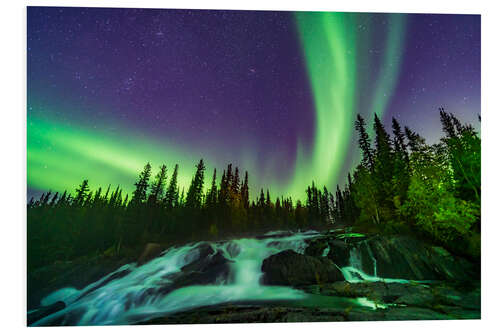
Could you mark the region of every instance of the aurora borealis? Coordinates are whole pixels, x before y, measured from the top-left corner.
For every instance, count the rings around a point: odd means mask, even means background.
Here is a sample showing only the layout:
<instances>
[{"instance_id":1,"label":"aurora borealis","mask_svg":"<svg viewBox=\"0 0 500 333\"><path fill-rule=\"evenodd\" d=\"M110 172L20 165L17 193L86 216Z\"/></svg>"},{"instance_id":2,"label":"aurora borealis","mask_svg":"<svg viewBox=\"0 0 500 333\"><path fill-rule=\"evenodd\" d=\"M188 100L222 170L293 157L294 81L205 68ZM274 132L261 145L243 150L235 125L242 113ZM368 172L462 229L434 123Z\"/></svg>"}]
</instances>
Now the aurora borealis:
<instances>
[{"instance_id":1,"label":"aurora borealis","mask_svg":"<svg viewBox=\"0 0 500 333\"><path fill-rule=\"evenodd\" d=\"M86 177L92 188L120 185L129 191L145 162L151 162L155 173L160 163L166 163L170 173L177 162L180 167L180 184L187 188L198 159L203 158L208 166L207 178L211 176L213 166L220 170L230 162L249 172L252 198L261 187L270 189L272 195L288 195L302 199L306 186L312 181L331 188L344 181L347 173L359 159L353 122L357 112L368 118L376 111L389 127L392 115L430 140L440 136L437 108L443 106L464 120L478 127L477 116L480 112L480 17L476 15L443 15L233 11L28 7L28 109L27 146L28 196L47 190L73 189Z\"/></svg>"}]
</instances>

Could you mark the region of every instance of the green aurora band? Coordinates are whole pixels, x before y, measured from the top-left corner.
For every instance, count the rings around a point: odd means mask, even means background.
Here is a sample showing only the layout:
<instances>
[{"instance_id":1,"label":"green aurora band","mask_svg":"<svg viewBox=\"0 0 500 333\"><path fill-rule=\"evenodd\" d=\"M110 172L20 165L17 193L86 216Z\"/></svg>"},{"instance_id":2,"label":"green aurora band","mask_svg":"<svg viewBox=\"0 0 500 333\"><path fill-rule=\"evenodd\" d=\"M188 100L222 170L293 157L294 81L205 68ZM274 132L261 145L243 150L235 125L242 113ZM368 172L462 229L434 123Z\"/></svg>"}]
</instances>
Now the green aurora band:
<instances>
[{"instance_id":1,"label":"green aurora band","mask_svg":"<svg viewBox=\"0 0 500 333\"><path fill-rule=\"evenodd\" d=\"M318 187L326 185L329 189L347 175L340 174L345 163L348 150L352 143L353 137L354 118L357 113L365 113L358 109L358 95L362 88L360 83L363 74L359 70L360 64L370 62L370 57L362 54L359 49L366 49L365 41L357 38L357 31L363 14L319 12L297 12L296 18L299 35L302 45L315 105L316 117L315 137L312 152L304 153L299 144L294 177L287 191L295 197L303 197L304 189L311 183L311 175ZM383 63L375 85L376 89L372 99L371 114L376 113L383 116L399 75L405 29L405 16L401 14L390 14L388 18L390 28L386 40Z\"/></svg>"},{"instance_id":2,"label":"green aurora band","mask_svg":"<svg viewBox=\"0 0 500 333\"><path fill-rule=\"evenodd\" d=\"M103 187L119 185L127 193L131 193L134 181L148 160L153 168L153 177L160 165L168 162L161 158L167 156L169 161L176 161L179 165L179 173L178 180L180 187L186 189L190 182L197 158L191 157L184 153L181 147L174 148L166 147L151 140L145 140L133 135L124 136L101 132L83 127L70 126L60 122L30 115L28 119L27 142L27 177L28 185L37 189L50 189L54 191L74 190L83 179L87 178L92 190L96 190L99 186ZM173 169L173 165L168 164L169 174ZM193 170L184 170L190 166Z\"/></svg>"},{"instance_id":3,"label":"green aurora band","mask_svg":"<svg viewBox=\"0 0 500 333\"><path fill-rule=\"evenodd\" d=\"M352 168L352 161L347 161L346 156L355 139L353 135L354 116L359 112L358 98L365 80L359 70L360 64L368 64L371 60L366 51L366 40L356 37L360 17L364 14L315 12L297 12L295 16L300 40L303 47L305 61L315 105L315 127L313 147L311 151L307 151L305 142L298 142L296 160L291 179L285 184L272 181L273 177L256 168L256 157L247 151L234 158L242 162L241 169L250 171L251 198L257 196L260 187L269 188L273 196L280 195L291 196L295 199L304 199L307 186L314 180L317 186L325 185L331 190L346 177L341 171ZM176 144L167 145L153 138L145 138L142 133L131 133L128 129L120 132L128 135L121 135L95 129L86 125L75 126L47 117L53 112L45 112L43 117L28 113L27 142L27 185L34 189L58 191L73 190L87 177L92 190L103 187L120 185L126 193L130 194L137 176L147 161L151 163L154 175L161 164L166 163L170 175L175 163L179 164L179 187L187 190L199 158L204 157L203 151ZM405 16L397 14L388 15L389 29L387 33L382 66L375 81L375 88L370 99L371 111L383 116L398 78L405 31ZM215 163L213 156L205 160L207 166L206 185L210 180L214 166L219 170L225 163Z\"/></svg>"}]
</instances>

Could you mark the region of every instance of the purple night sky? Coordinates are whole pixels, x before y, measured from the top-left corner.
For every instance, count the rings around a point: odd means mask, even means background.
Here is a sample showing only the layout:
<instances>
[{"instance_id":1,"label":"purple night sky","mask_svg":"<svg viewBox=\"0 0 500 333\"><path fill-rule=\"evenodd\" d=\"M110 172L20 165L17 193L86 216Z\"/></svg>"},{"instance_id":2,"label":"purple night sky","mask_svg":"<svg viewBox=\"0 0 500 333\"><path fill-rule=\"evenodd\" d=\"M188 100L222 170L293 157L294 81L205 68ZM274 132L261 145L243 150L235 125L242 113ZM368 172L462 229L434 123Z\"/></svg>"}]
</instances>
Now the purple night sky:
<instances>
[{"instance_id":1,"label":"purple night sky","mask_svg":"<svg viewBox=\"0 0 500 333\"><path fill-rule=\"evenodd\" d=\"M104 142L109 142L118 136L129 136L131 146L138 140L149 140L160 146L179 147L186 153L192 152L194 160L202 157L218 168L232 161L243 166L251 159L257 186L286 184L293 175L299 141L306 152L312 149L315 143L315 102L294 12L172 10L84 8L28 7L28 122L36 126L39 120L81 130L81 128L105 132ZM443 106L463 120L479 128L480 96L480 15L441 15L412 14L404 16L406 28L401 49L399 73L382 117L388 129L393 116L432 142L442 136L437 108ZM356 109L344 111L368 117L373 114L365 97L371 95L376 87L370 79L380 69L385 50L384 37L391 26L387 24L390 14L358 14L356 35L359 45L369 38L369 44L360 45L358 55L358 80L354 88L358 105ZM359 157L353 123L346 154L337 156L342 169L335 178L341 184ZM28 193L49 189L44 183L28 176ZM43 145L49 159L53 146L28 137L28 155L31 145ZM166 156L170 164L177 163L176 156ZM135 178L123 175L120 179L132 183ZM28 170L37 166L28 159ZM327 185L333 189L337 182Z\"/></svg>"}]
</instances>

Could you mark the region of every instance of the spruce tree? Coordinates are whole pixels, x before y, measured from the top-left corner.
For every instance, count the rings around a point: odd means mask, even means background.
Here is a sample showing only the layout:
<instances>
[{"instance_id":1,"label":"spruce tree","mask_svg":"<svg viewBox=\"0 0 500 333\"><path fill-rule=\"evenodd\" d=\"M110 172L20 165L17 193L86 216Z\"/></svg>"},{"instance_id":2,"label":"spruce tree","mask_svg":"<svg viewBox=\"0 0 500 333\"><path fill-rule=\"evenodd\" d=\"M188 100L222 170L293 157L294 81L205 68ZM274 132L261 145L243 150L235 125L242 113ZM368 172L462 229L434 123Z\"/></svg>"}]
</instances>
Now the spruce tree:
<instances>
[{"instance_id":1,"label":"spruce tree","mask_svg":"<svg viewBox=\"0 0 500 333\"><path fill-rule=\"evenodd\" d=\"M207 194L207 196L206 205L210 208L212 208L216 206L217 200L217 194L216 175L216 170L214 167L214 169L211 186Z\"/></svg>"},{"instance_id":2,"label":"spruce tree","mask_svg":"<svg viewBox=\"0 0 500 333\"><path fill-rule=\"evenodd\" d=\"M152 185L151 186L151 192L149 198L150 203L156 203L162 199L163 194L167 177L167 168L165 164L163 164L160 168L160 170L155 177L155 179Z\"/></svg>"},{"instance_id":3,"label":"spruce tree","mask_svg":"<svg viewBox=\"0 0 500 333\"><path fill-rule=\"evenodd\" d=\"M359 113L357 119L355 123L355 128L358 132L358 137L359 135L358 141L360 148L362 152L362 163L368 170L373 170L374 166L373 153L370 144L370 140L367 132L366 131L366 125L364 120Z\"/></svg>"},{"instance_id":4,"label":"spruce tree","mask_svg":"<svg viewBox=\"0 0 500 333\"><path fill-rule=\"evenodd\" d=\"M405 135L408 140L408 146L410 149L412 153L420 151L425 145L425 139L424 139L417 133L413 131L406 126L405 127Z\"/></svg>"},{"instance_id":5,"label":"spruce tree","mask_svg":"<svg viewBox=\"0 0 500 333\"><path fill-rule=\"evenodd\" d=\"M235 173L233 179L232 178L231 190L233 194L234 195L235 195L239 194L240 190L240 185L239 170L237 166L235 169Z\"/></svg>"},{"instance_id":6,"label":"spruce tree","mask_svg":"<svg viewBox=\"0 0 500 333\"><path fill-rule=\"evenodd\" d=\"M197 166L196 172L194 177L188 190L186 197L186 206L189 208L196 209L201 208L202 201L203 197L202 190L203 192L205 166L203 160L201 159Z\"/></svg>"},{"instance_id":7,"label":"spruce tree","mask_svg":"<svg viewBox=\"0 0 500 333\"><path fill-rule=\"evenodd\" d=\"M394 198L396 206L399 207L403 204L406 199L408 187L410 182L409 163L409 157L403 133L399 124L395 118L392 118L392 125L394 137L393 141L394 145L394 159L393 184L396 196Z\"/></svg>"},{"instance_id":8,"label":"spruce tree","mask_svg":"<svg viewBox=\"0 0 500 333\"><path fill-rule=\"evenodd\" d=\"M249 194L248 177L248 173L249 172L245 171L245 176L243 184L241 188L241 195L243 203L244 208L248 209L249 207Z\"/></svg>"},{"instance_id":9,"label":"spruce tree","mask_svg":"<svg viewBox=\"0 0 500 333\"><path fill-rule=\"evenodd\" d=\"M177 182L178 172L178 164L176 164L169 183L165 196L163 200L166 207L170 209L171 209L176 206L177 206L178 202L179 195Z\"/></svg>"},{"instance_id":10,"label":"spruce tree","mask_svg":"<svg viewBox=\"0 0 500 333\"><path fill-rule=\"evenodd\" d=\"M78 206L82 206L84 202L87 197L89 190L88 180L86 178L82 183L76 190L76 195L74 201L73 199L73 204Z\"/></svg>"},{"instance_id":11,"label":"spruce tree","mask_svg":"<svg viewBox=\"0 0 500 333\"><path fill-rule=\"evenodd\" d=\"M375 151L374 160L375 164L373 181L374 180L376 188L376 200L378 204L382 209L379 213L384 215L377 218L380 220L388 221L393 219L394 205L393 177L394 167L394 161L393 150L390 137L377 115L375 114L374 122L375 140Z\"/></svg>"},{"instance_id":12,"label":"spruce tree","mask_svg":"<svg viewBox=\"0 0 500 333\"><path fill-rule=\"evenodd\" d=\"M131 205L135 206L141 204L145 202L147 196L147 192L149 185L149 181L151 174L151 166L149 162L145 166L143 170L140 174L138 180L135 184L135 189L132 194Z\"/></svg>"}]
</instances>

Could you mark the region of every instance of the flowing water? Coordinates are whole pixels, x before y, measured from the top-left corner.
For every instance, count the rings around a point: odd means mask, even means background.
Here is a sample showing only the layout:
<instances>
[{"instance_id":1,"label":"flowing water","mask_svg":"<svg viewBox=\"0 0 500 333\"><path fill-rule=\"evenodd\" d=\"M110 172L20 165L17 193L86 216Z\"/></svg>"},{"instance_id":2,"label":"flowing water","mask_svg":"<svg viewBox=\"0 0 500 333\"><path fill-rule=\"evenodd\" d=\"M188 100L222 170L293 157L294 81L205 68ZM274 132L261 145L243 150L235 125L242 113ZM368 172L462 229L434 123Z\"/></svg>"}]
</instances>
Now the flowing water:
<instances>
[{"instance_id":1,"label":"flowing water","mask_svg":"<svg viewBox=\"0 0 500 333\"><path fill-rule=\"evenodd\" d=\"M306 305L319 298L290 287L280 286L266 286L261 284L262 273L261 268L263 260L272 255L285 250L293 250L302 254L307 246L306 240L319 236L317 232L310 231L293 234L269 233L258 239L237 239L224 242L210 243L202 242L168 249L159 257L141 266L134 263L125 265L97 281L80 290L72 288L63 288L49 295L42 300L42 306L50 305L57 301L64 301L66 308L36 322L33 326L54 324L63 325L86 325L131 324L168 314L180 312L200 307L228 303L289 302L293 304L300 302ZM219 253L229 262L229 275L220 275L212 285L192 285L175 289L175 278L183 273L182 268L200 259L202 248L208 246L213 249L212 254ZM367 274L362 271L360 253L354 248L350 252L349 266L341 269L347 281L354 282L365 281L378 281L382 279ZM373 303L361 298L353 300L356 306L374 307ZM329 297L328 302L340 301L341 298ZM405 282L405 280L394 280L391 282ZM328 255L329 247L322 255Z\"/></svg>"},{"instance_id":2,"label":"flowing water","mask_svg":"<svg viewBox=\"0 0 500 333\"><path fill-rule=\"evenodd\" d=\"M374 256L370 246L368 242L363 241L354 246L350 249L349 258L349 266L343 267L341 269L342 272L346 281L353 283L364 282L377 282L379 281L389 283L409 283L409 280L392 278L383 278L377 276L377 262ZM368 274L363 270L361 245L362 246L366 247L369 258L372 263L372 267L373 275Z\"/></svg>"}]
</instances>

